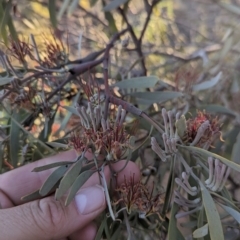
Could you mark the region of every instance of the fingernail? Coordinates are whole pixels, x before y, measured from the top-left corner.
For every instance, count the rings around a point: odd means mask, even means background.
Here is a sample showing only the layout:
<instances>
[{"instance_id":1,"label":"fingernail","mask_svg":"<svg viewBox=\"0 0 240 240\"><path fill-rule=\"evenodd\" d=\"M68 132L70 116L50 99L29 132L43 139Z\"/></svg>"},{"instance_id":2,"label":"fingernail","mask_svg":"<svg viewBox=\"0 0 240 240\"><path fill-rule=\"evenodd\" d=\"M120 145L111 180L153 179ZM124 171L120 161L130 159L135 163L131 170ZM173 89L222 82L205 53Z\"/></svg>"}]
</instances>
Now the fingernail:
<instances>
[{"instance_id":1,"label":"fingernail","mask_svg":"<svg viewBox=\"0 0 240 240\"><path fill-rule=\"evenodd\" d=\"M77 208L81 215L82 214L88 214L93 212L97 210L105 205L105 196L104 191L102 186L98 185L87 188L85 188L79 191L79 193L75 196L75 200Z\"/></svg>"}]
</instances>

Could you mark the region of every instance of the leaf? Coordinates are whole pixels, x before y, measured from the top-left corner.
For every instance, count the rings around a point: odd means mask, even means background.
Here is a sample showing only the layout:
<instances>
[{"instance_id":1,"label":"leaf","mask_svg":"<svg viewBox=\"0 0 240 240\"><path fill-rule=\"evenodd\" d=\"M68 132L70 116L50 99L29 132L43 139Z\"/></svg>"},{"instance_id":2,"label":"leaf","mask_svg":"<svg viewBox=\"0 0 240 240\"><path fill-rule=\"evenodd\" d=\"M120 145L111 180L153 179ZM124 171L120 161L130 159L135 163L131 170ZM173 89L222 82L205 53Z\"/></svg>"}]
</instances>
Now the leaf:
<instances>
[{"instance_id":1,"label":"leaf","mask_svg":"<svg viewBox=\"0 0 240 240\"><path fill-rule=\"evenodd\" d=\"M61 125L59 129L58 129L54 135L54 136L58 136L61 130L65 130L66 126L70 119L72 115L72 112L70 111L68 111L67 115L66 113L64 118L61 122ZM77 95L74 98L72 104L73 109L74 107L78 101L81 91L79 91Z\"/></svg>"},{"instance_id":2,"label":"leaf","mask_svg":"<svg viewBox=\"0 0 240 240\"><path fill-rule=\"evenodd\" d=\"M108 26L110 30L110 33L113 34L118 32L117 26L116 26L114 17L113 16L110 12L106 12L104 13L105 17L105 18L108 22Z\"/></svg>"},{"instance_id":3,"label":"leaf","mask_svg":"<svg viewBox=\"0 0 240 240\"><path fill-rule=\"evenodd\" d=\"M69 6L67 15L70 16L71 16L72 12L76 9L79 3L79 0L73 0L70 6Z\"/></svg>"},{"instance_id":4,"label":"leaf","mask_svg":"<svg viewBox=\"0 0 240 240\"><path fill-rule=\"evenodd\" d=\"M53 168L64 165L69 165L75 163L73 162L68 161L65 161L61 162L57 162L49 164L43 166L37 167L32 170L32 172L38 172Z\"/></svg>"},{"instance_id":5,"label":"leaf","mask_svg":"<svg viewBox=\"0 0 240 240\"><path fill-rule=\"evenodd\" d=\"M227 212L240 224L240 213L234 209L225 205L219 203L220 206Z\"/></svg>"},{"instance_id":6,"label":"leaf","mask_svg":"<svg viewBox=\"0 0 240 240\"><path fill-rule=\"evenodd\" d=\"M10 34L13 40L18 41L18 36L11 17L10 19L9 17L8 21L8 25L7 23L9 30Z\"/></svg>"},{"instance_id":7,"label":"leaf","mask_svg":"<svg viewBox=\"0 0 240 240\"><path fill-rule=\"evenodd\" d=\"M217 210L214 202L210 194L203 184L200 182L202 184L200 184L202 196L203 203L205 210L207 218L209 229L210 234L210 238L213 240L224 240L224 236L221 222L220 217Z\"/></svg>"},{"instance_id":8,"label":"leaf","mask_svg":"<svg viewBox=\"0 0 240 240\"><path fill-rule=\"evenodd\" d=\"M155 86L158 81L158 78L154 76L150 76L148 77L142 77L132 78L120 81L113 85L112 87L119 87L121 89L129 89L134 88L132 89L147 88L151 88Z\"/></svg>"},{"instance_id":9,"label":"leaf","mask_svg":"<svg viewBox=\"0 0 240 240\"><path fill-rule=\"evenodd\" d=\"M68 144L66 144L55 142L46 142L46 144L55 148L67 148L68 146Z\"/></svg>"},{"instance_id":10,"label":"leaf","mask_svg":"<svg viewBox=\"0 0 240 240\"><path fill-rule=\"evenodd\" d=\"M200 107L201 109L205 109L207 112L211 112L223 114L229 115L235 117L236 115L232 110L223 106L215 104L208 104L210 105L205 105Z\"/></svg>"},{"instance_id":11,"label":"leaf","mask_svg":"<svg viewBox=\"0 0 240 240\"><path fill-rule=\"evenodd\" d=\"M193 91L199 91L208 89L214 86L218 83L222 76L222 72L219 72L216 76L211 79L212 80L205 81L201 83L194 85L192 88Z\"/></svg>"},{"instance_id":12,"label":"leaf","mask_svg":"<svg viewBox=\"0 0 240 240\"><path fill-rule=\"evenodd\" d=\"M55 9L56 5L55 0L49 0L48 3L48 7L50 18L51 23L53 27L53 28L57 28L57 20L56 11L56 7Z\"/></svg>"},{"instance_id":13,"label":"leaf","mask_svg":"<svg viewBox=\"0 0 240 240\"><path fill-rule=\"evenodd\" d=\"M9 144L10 149L11 165L12 163L13 167L17 167L18 161L18 154L20 150L20 136L21 130L17 123L15 122L20 122L21 118L20 117L20 113L19 113L15 110L17 109L13 110L13 113L11 117L11 121L10 136L10 146Z\"/></svg>"},{"instance_id":14,"label":"leaf","mask_svg":"<svg viewBox=\"0 0 240 240\"><path fill-rule=\"evenodd\" d=\"M218 4L224 8L232 13L239 15L240 15L240 8L235 5L224 2L218 2Z\"/></svg>"},{"instance_id":15,"label":"leaf","mask_svg":"<svg viewBox=\"0 0 240 240\"><path fill-rule=\"evenodd\" d=\"M61 20L62 16L66 10L69 5L70 1L71 0L64 0L58 13L57 18L59 20Z\"/></svg>"},{"instance_id":16,"label":"leaf","mask_svg":"<svg viewBox=\"0 0 240 240\"><path fill-rule=\"evenodd\" d=\"M79 114L76 108L71 106L61 106L61 107L66 109L72 113L78 116L79 116Z\"/></svg>"},{"instance_id":17,"label":"leaf","mask_svg":"<svg viewBox=\"0 0 240 240\"><path fill-rule=\"evenodd\" d=\"M43 185L40 189L39 192L41 196L45 196L49 194L49 193L53 187L62 177L68 169L71 166L69 165L63 165L65 166L61 166L54 171L46 180Z\"/></svg>"},{"instance_id":18,"label":"leaf","mask_svg":"<svg viewBox=\"0 0 240 240\"><path fill-rule=\"evenodd\" d=\"M126 3L128 0L114 0L112 1L103 8L104 11L111 11Z\"/></svg>"},{"instance_id":19,"label":"leaf","mask_svg":"<svg viewBox=\"0 0 240 240\"><path fill-rule=\"evenodd\" d=\"M175 124L178 136L181 138L183 138L185 135L187 131L187 128L186 119L184 115L182 115L176 122Z\"/></svg>"},{"instance_id":20,"label":"leaf","mask_svg":"<svg viewBox=\"0 0 240 240\"><path fill-rule=\"evenodd\" d=\"M240 132L239 132L237 137L236 140L235 145L234 143L233 148L231 156L231 160L236 163L240 163L240 156L239 152L240 146Z\"/></svg>"},{"instance_id":21,"label":"leaf","mask_svg":"<svg viewBox=\"0 0 240 240\"><path fill-rule=\"evenodd\" d=\"M72 166L70 170L65 174L60 183L59 187L56 192L55 195L56 200L59 200L72 185L78 176L81 170L82 164L82 159L81 159L76 162L77 163L72 164Z\"/></svg>"},{"instance_id":22,"label":"leaf","mask_svg":"<svg viewBox=\"0 0 240 240\"><path fill-rule=\"evenodd\" d=\"M92 7L96 4L98 0L90 0L90 6Z\"/></svg>"},{"instance_id":23,"label":"leaf","mask_svg":"<svg viewBox=\"0 0 240 240\"><path fill-rule=\"evenodd\" d=\"M168 232L168 240L172 240L174 239L181 240L185 240L185 239L177 227L177 221L175 217L176 214L178 210L178 205L174 202L172 207L171 210L171 214L169 223Z\"/></svg>"},{"instance_id":24,"label":"leaf","mask_svg":"<svg viewBox=\"0 0 240 240\"><path fill-rule=\"evenodd\" d=\"M30 201L36 200L42 197L39 193L39 190L37 190L33 192L22 197L21 196L21 201L27 202Z\"/></svg>"},{"instance_id":25,"label":"leaf","mask_svg":"<svg viewBox=\"0 0 240 240\"><path fill-rule=\"evenodd\" d=\"M66 206L70 204L70 203L73 199L78 191L83 185L92 175L92 174L97 171L94 170L87 170L89 171L82 172L77 178L74 182L69 193L67 198L65 202L65 204Z\"/></svg>"},{"instance_id":26,"label":"leaf","mask_svg":"<svg viewBox=\"0 0 240 240\"><path fill-rule=\"evenodd\" d=\"M235 170L240 172L240 165L236 164L236 163L229 160L216 154L203 149L191 146L179 146L185 148L186 148L193 151L194 152L196 152L207 157L210 156L214 158L217 158L218 159L223 163Z\"/></svg>"},{"instance_id":27,"label":"leaf","mask_svg":"<svg viewBox=\"0 0 240 240\"><path fill-rule=\"evenodd\" d=\"M9 18L11 18L10 13L12 5L12 1L8 1L7 5L5 2L1 1L0 4L0 32L5 43L7 44L8 40L6 35L7 33L6 28Z\"/></svg>"},{"instance_id":28,"label":"leaf","mask_svg":"<svg viewBox=\"0 0 240 240\"><path fill-rule=\"evenodd\" d=\"M206 224L200 228L196 229L193 233L193 237L196 238L201 238L207 235L208 233L208 223Z\"/></svg>"},{"instance_id":29,"label":"leaf","mask_svg":"<svg viewBox=\"0 0 240 240\"><path fill-rule=\"evenodd\" d=\"M4 78L0 78L0 86L1 86L11 83L14 79L14 77L2 77Z\"/></svg>"},{"instance_id":30,"label":"leaf","mask_svg":"<svg viewBox=\"0 0 240 240\"><path fill-rule=\"evenodd\" d=\"M161 92L139 92L131 93L130 95L135 97L136 98L138 103L150 105L154 103L161 103L175 98L182 97L183 95L183 94L179 92L163 91Z\"/></svg>"}]
</instances>

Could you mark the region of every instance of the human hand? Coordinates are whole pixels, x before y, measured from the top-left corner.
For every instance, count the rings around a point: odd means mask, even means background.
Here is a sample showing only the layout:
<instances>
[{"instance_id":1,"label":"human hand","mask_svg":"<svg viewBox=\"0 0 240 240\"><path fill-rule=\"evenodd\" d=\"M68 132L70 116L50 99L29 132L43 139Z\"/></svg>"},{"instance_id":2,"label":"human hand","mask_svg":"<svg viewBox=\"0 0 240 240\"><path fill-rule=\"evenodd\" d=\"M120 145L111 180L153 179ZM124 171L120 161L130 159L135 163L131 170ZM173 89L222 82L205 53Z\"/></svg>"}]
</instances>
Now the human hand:
<instances>
[{"instance_id":1,"label":"human hand","mask_svg":"<svg viewBox=\"0 0 240 240\"><path fill-rule=\"evenodd\" d=\"M31 172L33 168L55 162L64 161L68 160L73 161L76 157L75 151L69 151L32 163L0 175L0 202L1 206L0 215L0 231L1 235L0 239L9 240L48 240L52 239L63 240L69 239L73 240L78 239L90 240L95 238L97 227L93 221L106 207L105 195L102 188L99 184L99 177L97 172L90 177L80 190L68 207L64 207L64 199L57 201L51 196L22 204L21 197L40 188L43 183L53 170L48 170L41 172ZM124 175L127 179L134 173L134 181L138 181L140 177L140 173L138 168L133 162L129 162L126 168L118 174L118 185L124 181ZM125 161L120 161L112 165L114 170L120 169L125 165ZM106 166L104 172L108 182L110 179L110 170Z\"/></svg>"}]
</instances>

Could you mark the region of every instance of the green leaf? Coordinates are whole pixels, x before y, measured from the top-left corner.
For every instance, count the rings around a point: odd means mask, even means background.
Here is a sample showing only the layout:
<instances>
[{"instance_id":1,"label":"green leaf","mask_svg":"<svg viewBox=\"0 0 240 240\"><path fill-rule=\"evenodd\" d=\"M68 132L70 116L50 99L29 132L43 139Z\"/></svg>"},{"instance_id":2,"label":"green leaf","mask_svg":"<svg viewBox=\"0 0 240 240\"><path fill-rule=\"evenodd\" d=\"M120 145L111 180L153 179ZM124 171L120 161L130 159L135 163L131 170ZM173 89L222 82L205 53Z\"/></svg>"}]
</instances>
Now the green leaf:
<instances>
[{"instance_id":1,"label":"green leaf","mask_svg":"<svg viewBox=\"0 0 240 240\"><path fill-rule=\"evenodd\" d=\"M209 192L205 187L203 184L200 184L202 196L203 203L205 210L207 218L209 228L210 236L211 240L224 240L224 236L221 222L220 217L217 210L214 202Z\"/></svg>"},{"instance_id":2,"label":"green leaf","mask_svg":"<svg viewBox=\"0 0 240 240\"><path fill-rule=\"evenodd\" d=\"M20 136L21 130L19 126L17 125L15 121L20 122L21 120L20 113L17 112L15 108L11 117L11 121L10 136L10 146L9 144L10 149L11 165L12 163L13 167L17 167L18 161L18 155L20 151Z\"/></svg>"},{"instance_id":3,"label":"green leaf","mask_svg":"<svg viewBox=\"0 0 240 240\"><path fill-rule=\"evenodd\" d=\"M71 16L72 12L76 9L77 9L78 3L79 5L79 0L73 0L68 9L68 11L67 15L70 16Z\"/></svg>"},{"instance_id":4,"label":"green leaf","mask_svg":"<svg viewBox=\"0 0 240 240\"><path fill-rule=\"evenodd\" d=\"M69 5L70 1L71 0L64 0L59 11L58 12L57 19L60 20L61 20L62 16L66 10Z\"/></svg>"},{"instance_id":5,"label":"green leaf","mask_svg":"<svg viewBox=\"0 0 240 240\"><path fill-rule=\"evenodd\" d=\"M30 201L36 200L41 198L42 197L39 193L39 190L37 190L33 192L22 197L21 196L21 201L27 202Z\"/></svg>"},{"instance_id":6,"label":"green leaf","mask_svg":"<svg viewBox=\"0 0 240 240\"><path fill-rule=\"evenodd\" d=\"M66 127L66 126L70 119L72 115L72 113L73 112L69 111L68 112L65 116L63 120L61 121L61 125L59 129L58 129L54 135L54 136L58 136L58 135L62 129L63 130L67 130L65 129ZM79 91L77 95L74 98L72 104L73 109L74 107L78 101L81 91Z\"/></svg>"},{"instance_id":7,"label":"green leaf","mask_svg":"<svg viewBox=\"0 0 240 240\"><path fill-rule=\"evenodd\" d=\"M60 183L59 187L56 192L55 195L56 200L59 200L72 185L78 176L81 170L82 166L82 159L81 159L74 163L69 171L65 174Z\"/></svg>"},{"instance_id":8,"label":"green leaf","mask_svg":"<svg viewBox=\"0 0 240 240\"><path fill-rule=\"evenodd\" d=\"M218 83L222 76L222 72L219 72L216 76L211 79L207 81L202 82L193 86L192 89L194 91L199 91L208 89L214 86Z\"/></svg>"},{"instance_id":9,"label":"green leaf","mask_svg":"<svg viewBox=\"0 0 240 240\"><path fill-rule=\"evenodd\" d=\"M220 206L227 212L240 224L240 213L234 209L225 205L219 203Z\"/></svg>"},{"instance_id":10,"label":"green leaf","mask_svg":"<svg viewBox=\"0 0 240 240\"><path fill-rule=\"evenodd\" d=\"M152 88L155 86L158 81L158 78L154 76L150 76L146 77L140 77L132 78L120 81L113 85L112 87L119 87L121 89L131 89L131 88L135 89Z\"/></svg>"},{"instance_id":11,"label":"green leaf","mask_svg":"<svg viewBox=\"0 0 240 240\"><path fill-rule=\"evenodd\" d=\"M8 21L8 25L7 23L9 30L10 34L13 40L18 41L18 36L11 17L10 19L9 17Z\"/></svg>"},{"instance_id":12,"label":"green leaf","mask_svg":"<svg viewBox=\"0 0 240 240\"><path fill-rule=\"evenodd\" d=\"M1 1L0 4L0 31L1 35L4 40L5 44L7 44L7 40L9 40L5 37L7 37L7 33L6 28L9 18L11 18L10 13L12 5L12 1L8 1L7 5L5 2Z\"/></svg>"},{"instance_id":13,"label":"green leaf","mask_svg":"<svg viewBox=\"0 0 240 240\"><path fill-rule=\"evenodd\" d=\"M194 152L196 152L207 157L210 156L214 158L217 158L218 159L223 163L235 170L240 172L240 165L236 164L236 163L229 160L216 154L203 149L191 146L182 146L178 145L181 146L179 147L186 148L193 151Z\"/></svg>"},{"instance_id":14,"label":"green leaf","mask_svg":"<svg viewBox=\"0 0 240 240\"><path fill-rule=\"evenodd\" d=\"M105 11L111 11L126 3L128 0L113 0L102 9Z\"/></svg>"},{"instance_id":15,"label":"green leaf","mask_svg":"<svg viewBox=\"0 0 240 240\"><path fill-rule=\"evenodd\" d=\"M205 105L200 107L201 109L205 109L207 112L211 112L223 114L229 115L235 117L236 115L232 110L223 106L215 104L208 104L210 105Z\"/></svg>"},{"instance_id":16,"label":"green leaf","mask_svg":"<svg viewBox=\"0 0 240 240\"><path fill-rule=\"evenodd\" d=\"M62 161L64 162L57 162L49 164L43 166L37 167L32 170L32 172L38 172L53 168L60 166L66 165L70 165L74 163L75 162L66 161Z\"/></svg>"},{"instance_id":17,"label":"green leaf","mask_svg":"<svg viewBox=\"0 0 240 240\"><path fill-rule=\"evenodd\" d=\"M131 93L130 95L135 97L136 98L136 102L143 104L152 105L150 104L157 103L162 103L169 100L180 97L184 96L183 95L183 94L179 92L163 91L161 92L139 92Z\"/></svg>"},{"instance_id":18,"label":"green leaf","mask_svg":"<svg viewBox=\"0 0 240 240\"><path fill-rule=\"evenodd\" d=\"M14 77L2 77L4 78L0 78L0 86L1 86L11 83L14 79Z\"/></svg>"},{"instance_id":19,"label":"green leaf","mask_svg":"<svg viewBox=\"0 0 240 240\"><path fill-rule=\"evenodd\" d=\"M69 165L65 165L56 169L47 179L44 183L39 192L41 196L45 196L49 194L49 193L53 187L62 177L68 169L71 166Z\"/></svg>"},{"instance_id":20,"label":"green leaf","mask_svg":"<svg viewBox=\"0 0 240 240\"><path fill-rule=\"evenodd\" d=\"M186 119L184 115L182 115L176 122L175 124L177 131L179 137L182 138L184 137L187 131L187 128Z\"/></svg>"},{"instance_id":21,"label":"green leaf","mask_svg":"<svg viewBox=\"0 0 240 240\"><path fill-rule=\"evenodd\" d=\"M110 30L110 33L113 34L117 33L118 31L117 27L115 23L115 20L113 16L110 12L104 12L105 18L108 22L108 26Z\"/></svg>"},{"instance_id":22,"label":"green leaf","mask_svg":"<svg viewBox=\"0 0 240 240\"><path fill-rule=\"evenodd\" d=\"M68 144L66 144L55 142L46 142L46 144L52 147L57 148L68 148L69 147Z\"/></svg>"},{"instance_id":23,"label":"green leaf","mask_svg":"<svg viewBox=\"0 0 240 240\"><path fill-rule=\"evenodd\" d=\"M176 214L178 210L178 205L174 202L172 207L171 210L171 214L169 223L168 232L168 240L175 240L173 239L181 240L185 240L185 239L177 227L177 221L175 217Z\"/></svg>"},{"instance_id":24,"label":"green leaf","mask_svg":"<svg viewBox=\"0 0 240 240\"><path fill-rule=\"evenodd\" d=\"M86 181L91 177L94 172L97 172L94 170L87 170L89 171L82 172L77 178L74 182L69 193L67 198L65 202L65 204L66 206L70 204L71 200L72 201L76 194Z\"/></svg>"},{"instance_id":25,"label":"green leaf","mask_svg":"<svg viewBox=\"0 0 240 240\"><path fill-rule=\"evenodd\" d=\"M79 114L76 108L77 107L67 106L61 106L61 107L66 109L72 113L78 116L79 116Z\"/></svg>"},{"instance_id":26,"label":"green leaf","mask_svg":"<svg viewBox=\"0 0 240 240\"><path fill-rule=\"evenodd\" d=\"M231 156L231 160L236 163L240 163L240 156L239 152L240 146L240 132L239 132L237 137L236 140L235 145L234 143L233 148Z\"/></svg>"},{"instance_id":27,"label":"green leaf","mask_svg":"<svg viewBox=\"0 0 240 240\"><path fill-rule=\"evenodd\" d=\"M50 18L51 23L53 27L53 28L57 28L57 20L56 11L56 7L55 9L56 5L55 0L49 0L48 2L48 6Z\"/></svg>"},{"instance_id":28,"label":"green leaf","mask_svg":"<svg viewBox=\"0 0 240 240\"><path fill-rule=\"evenodd\" d=\"M206 224L200 228L196 229L193 233L193 237L196 238L201 238L207 235L208 233L208 223Z\"/></svg>"}]
</instances>

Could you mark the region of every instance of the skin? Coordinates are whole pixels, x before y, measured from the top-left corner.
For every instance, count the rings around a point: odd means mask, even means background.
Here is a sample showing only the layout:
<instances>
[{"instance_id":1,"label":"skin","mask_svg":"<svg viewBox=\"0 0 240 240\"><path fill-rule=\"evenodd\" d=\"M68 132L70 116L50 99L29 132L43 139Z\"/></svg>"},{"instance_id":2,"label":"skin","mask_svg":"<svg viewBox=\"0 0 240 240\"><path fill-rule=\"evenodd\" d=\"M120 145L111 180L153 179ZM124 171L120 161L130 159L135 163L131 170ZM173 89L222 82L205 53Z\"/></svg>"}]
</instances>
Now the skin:
<instances>
[{"instance_id":1,"label":"skin","mask_svg":"<svg viewBox=\"0 0 240 240\"><path fill-rule=\"evenodd\" d=\"M10 240L14 239L23 240L48 240L52 239L61 240L73 240L82 239L89 240L94 239L97 231L97 227L93 220L106 208L106 203L104 197L96 199L97 209L86 214L82 214L78 211L75 200L67 207L64 206L64 198L57 201L51 196L25 203L20 200L21 197L32 192L41 187L43 183L53 170L52 169L41 172L31 172L33 168L47 164L60 161L70 161L75 159L76 155L75 151L71 150L21 167L0 175L0 202L1 206L0 215L0 225L1 239ZM124 176L128 179L134 174L135 181L140 180L140 175L139 168L133 162L129 162L126 168L117 175L118 184L124 183ZM99 178L98 173L94 173L86 182L81 189L87 189L93 186L99 185ZM123 160L112 165L114 170L120 169L125 165L125 161ZM110 170L106 166L104 171L107 182L110 182Z\"/></svg>"}]
</instances>

